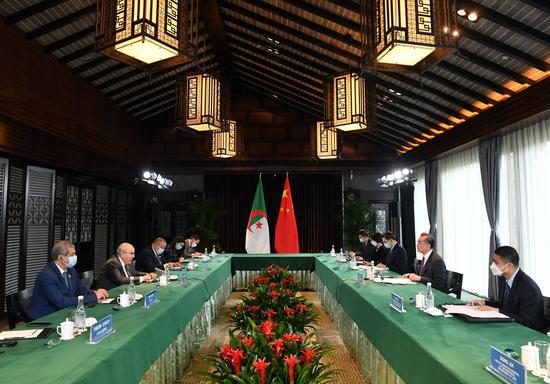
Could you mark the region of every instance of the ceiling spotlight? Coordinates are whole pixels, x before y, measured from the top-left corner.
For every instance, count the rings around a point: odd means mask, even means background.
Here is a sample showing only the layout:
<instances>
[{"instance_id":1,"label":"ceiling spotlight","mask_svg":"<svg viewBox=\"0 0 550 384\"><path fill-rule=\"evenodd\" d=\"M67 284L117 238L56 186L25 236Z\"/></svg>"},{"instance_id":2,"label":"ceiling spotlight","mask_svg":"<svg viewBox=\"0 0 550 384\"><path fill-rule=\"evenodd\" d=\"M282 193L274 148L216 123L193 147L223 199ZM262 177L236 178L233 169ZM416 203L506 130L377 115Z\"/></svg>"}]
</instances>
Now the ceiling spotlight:
<instances>
[{"instance_id":1,"label":"ceiling spotlight","mask_svg":"<svg viewBox=\"0 0 550 384\"><path fill-rule=\"evenodd\" d=\"M452 35L455 37L458 37L459 33L458 30L454 30L456 31L453 31Z\"/></svg>"},{"instance_id":2,"label":"ceiling spotlight","mask_svg":"<svg viewBox=\"0 0 550 384\"><path fill-rule=\"evenodd\" d=\"M143 172L141 180L146 183L155 186L159 189L166 189L173 186L173 181L170 179L164 177L160 174L148 170Z\"/></svg>"},{"instance_id":3,"label":"ceiling spotlight","mask_svg":"<svg viewBox=\"0 0 550 384\"><path fill-rule=\"evenodd\" d=\"M474 22L478 20L478 16L476 12L472 12L470 13L469 13L467 18L468 18L469 21Z\"/></svg>"},{"instance_id":4,"label":"ceiling spotlight","mask_svg":"<svg viewBox=\"0 0 550 384\"><path fill-rule=\"evenodd\" d=\"M152 174L148 171L145 171L143 174L143 178L145 179L149 179L151 175Z\"/></svg>"},{"instance_id":5,"label":"ceiling spotlight","mask_svg":"<svg viewBox=\"0 0 550 384\"><path fill-rule=\"evenodd\" d=\"M462 17L466 16L467 13L465 9L459 9L458 11L457 9L457 14Z\"/></svg>"},{"instance_id":6,"label":"ceiling spotlight","mask_svg":"<svg viewBox=\"0 0 550 384\"><path fill-rule=\"evenodd\" d=\"M413 174L413 170L406 168L403 169L394 171L394 172L387 175L381 177L377 179L378 184L382 187L389 187L400 184L405 183L407 184L416 181Z\"/></svg>"},{"instance_id":7,"label":"ceiling spotlight","mask_svg":"<svg viewBox=\"0 0 550 384\"><path fill-rule=\"evenodd\" d=\"M410 171L409 169L403 169L402 172L403 175L405 176L409 175Z\"/></svg>"}]
</instances>

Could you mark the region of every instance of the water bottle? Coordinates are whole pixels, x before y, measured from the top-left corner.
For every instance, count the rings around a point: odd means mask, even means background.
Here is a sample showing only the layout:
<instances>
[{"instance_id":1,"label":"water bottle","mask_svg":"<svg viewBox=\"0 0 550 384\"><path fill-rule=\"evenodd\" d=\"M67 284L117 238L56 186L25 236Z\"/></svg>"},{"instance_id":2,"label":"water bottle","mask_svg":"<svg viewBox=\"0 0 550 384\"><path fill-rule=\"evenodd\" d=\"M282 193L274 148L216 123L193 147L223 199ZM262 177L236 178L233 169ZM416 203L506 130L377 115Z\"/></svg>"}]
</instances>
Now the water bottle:
<instances>
[{"instance_id":1,"label":"water bottle","mask_svg":"<svg viewBox=\"0 0 550 384\"><path fill-rule=\"evenodd\" d=\"M187 285L188 279L188 268L185 268L182 272L180 279L181 286L182 285Z\"/></svg>"},{"instance_id":2,"label":"water bottle","mask_svg":"<svg viewBox=\"0 0 550 384\"><path fill-rule=\"evenodd\" d=\"M203 264L203 270L208 270L208 263L209 259L208 252L207 248L205 248L205 252L204 252L202 260Z\"/></svg>"},{"instance_id":3,"label":"water bottle","mask_svg":"<svg viewBox=\"0 0 550 384\"><path fill-rule=\"evenodd\" d=\"M350 269L356 269L357 267L357 263L355 255L354 254L351 258L350 262L349 266L350 264Z\"/></svg>"},{"instance_id":4,"label":"water bottle","mask_svg":"<svg viewBox=\"0 0 550 384\"><path fill-rule=\"evenodd\" d=\"M78 296L78 302L75 314L74 325L75 328L79 330L83 330L87 327L85 327L86 318L86 314L84 302L84 296Z\"/></svg>"},{"instance_id":5,"label":"water bottle","mask_svg":"<svg viewBox=\"0 0 550 384\"><path fill-rule=\"evenodd\" d=\"M336 257L336 254L334 245L332 245L330 252L330 257L332 258Z\"/></svg>"},{"instance_id":6,"label":"water bottle","mask_svg":"<svg viewBox=\"0 0 550 384\"><path fill-rule=\"evenodd\" d=\"M169 269L168 265L165 265L164 274L166 280L166 284L168 284L170 280L170 276Z\"/></svg>"},{"instance_id":7,"label":"water bottle","mask_svg":"<svg viewBox=\"0 0 550 384\"><path fill-rule=\"evenodd\" d=\"M210 253L210 257L213 258L215 258L217 256L215 244L213 246L212 252Z\"/></svg>"},{"instance_id":8,"label":"water bottle","mask_svg":"<svg viewBox=\"0 0 550 384\"><path fill-rule=\"evenodd\" d=\"M131 303L132 305L135 301L136 294L136 290L133 277L130 277L130 281L127 293L128 293L130 305Z\"/></svg>"},{"instance_id":9,"label":"water bottle","mask_svg":"<svg viewBox=\"0 0 550 384\"><path fill-rule=\"evenodd\" d=\"M426 297L425 299L426 305L426 309L429 310L429 309L434 307L435 303L434 300L434 296L432 290L432 286L431 282L428 282L427 285Z\"/></svg>"},{"instance_id":10,"label":"water bottle","mask_svg":"<svg viewBox=\"0 0 550 384\"><path fill-rule=\"evenodd\" d=\"M338 261L342 262L344 260L344 256L343 249L342 247L338 256Z\"/></svg>"}]
</instances>

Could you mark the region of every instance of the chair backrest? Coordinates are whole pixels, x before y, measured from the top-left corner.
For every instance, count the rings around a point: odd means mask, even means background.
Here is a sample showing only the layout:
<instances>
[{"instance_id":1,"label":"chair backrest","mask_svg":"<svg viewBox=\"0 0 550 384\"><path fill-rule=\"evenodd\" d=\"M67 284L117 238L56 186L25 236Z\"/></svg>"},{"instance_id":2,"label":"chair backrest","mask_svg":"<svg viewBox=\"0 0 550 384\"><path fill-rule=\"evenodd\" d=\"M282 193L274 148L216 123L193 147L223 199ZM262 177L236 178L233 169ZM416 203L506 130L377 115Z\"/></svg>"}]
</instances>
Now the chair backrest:
<instances>
[{"instance_id":1,"label":"chair backrest","mask_svg":"<svg viewBox=\"0 0 550 384\"><path fill-rule=\"evenodd\" d=\"M455 294L458 299L462 298L461 297L462 286L463 278L463 274L456 272L448 270L447 269L446 283L447 289L447 293L450 294Z\"/></svg>"},{"instance_id":2,"label":"chair backrest","mask_svg":"<svg viewBox=\"0 0 550 384\"><path fill-rule=\"evenodd\" d=\"M15 328L18 322L28 322L31 320L28 314L28 310L30 306L34 288L32 287L19 292L12 294L6 296L6 300L8 316L8 320L9 328L11 329Z\"/></svg>"},{"instance_id":3,"label":"chair backrest","mask_svg":"<svg viewBox=\"0 0 550 384\"><path fill-rule=\"evenodd\" d=\"M543 328L543 333L550 333L550 297L543 297L544 303L544 317L546 321L546 326L544 330Z\"/></svg>"},{"instance_id":4,"label":"chair backrest","mask_svg":"<svg viewBox=\"0 0 550 384\"><path fill-rule=\"evenodd\" d=\"M81 284L89 289L91 289L94 282L94 274L93 270L89 270L81 273L79 273L79 277Z\"/></svg>"}]
</instances>

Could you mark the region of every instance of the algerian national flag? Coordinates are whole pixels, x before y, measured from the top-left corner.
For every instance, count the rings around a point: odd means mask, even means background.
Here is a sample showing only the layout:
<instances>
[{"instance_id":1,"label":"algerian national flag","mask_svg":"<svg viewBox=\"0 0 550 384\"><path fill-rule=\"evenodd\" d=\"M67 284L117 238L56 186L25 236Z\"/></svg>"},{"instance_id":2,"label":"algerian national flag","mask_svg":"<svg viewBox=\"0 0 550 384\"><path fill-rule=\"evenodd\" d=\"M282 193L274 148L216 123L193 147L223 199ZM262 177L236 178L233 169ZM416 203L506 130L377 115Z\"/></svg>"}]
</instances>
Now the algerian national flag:
<instances>
[{"instance_id":1,"label":"algerian national flag","mask_svg":"<svg viewBox=\"0 0 550 384\"><path fill-rule=\"evenodd\" d=\"M250 254L266 253L270 253L270 245L269 228L268 223L261 177L261 174L260 176L253 203L246 230L246 252Z\"/></svg>"}]
</instances>

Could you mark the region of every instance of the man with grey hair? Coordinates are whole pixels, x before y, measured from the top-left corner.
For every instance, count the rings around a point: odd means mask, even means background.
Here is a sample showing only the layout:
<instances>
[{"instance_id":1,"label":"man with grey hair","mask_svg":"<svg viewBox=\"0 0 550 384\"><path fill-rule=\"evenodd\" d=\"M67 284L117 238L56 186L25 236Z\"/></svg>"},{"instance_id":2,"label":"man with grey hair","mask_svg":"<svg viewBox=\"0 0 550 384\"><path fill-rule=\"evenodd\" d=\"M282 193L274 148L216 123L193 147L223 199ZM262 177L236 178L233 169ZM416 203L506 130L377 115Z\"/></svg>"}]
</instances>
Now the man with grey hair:
<instances>
[{"instance_id":1,"label":"man with grey hair","mask_svg":"<svg viewBox=\"0 0 550 384\"><path fill-rule=\"evenodd\" d=\"M76 306L78 302L78 296L84 296L84 303L90 303L108 297L108 292L103 289L92 290L85 287L80 282L77 271L73 268L77 261L77 257L74 246L69 240L62 240L55 243L51 252L51 259L37 276L29 310L29 317L33 320L47 315L63 308Z\"/></svg>"},{"instance_id":2,"label":"man with grey hair","mask_svg":"<svg viewBox=\"0 0 550 384\"><path fill-rule=\"evenodd\" d=\"M131 280L138 284L142 282L150 282L157 278L154 272L150 273L140 272L135 269L132 262L135 255L135 250L132 244L128 243L121 243L117 249L116 255L108 259L104 264L99 275L98 280L97 287L103 288L108 290L124 284L129 284Z\"/></svg>"},{"instance_id":3,"label":"man with grey hair","mask_svg":"<svg viewBox=\"0 0 550 384\"><path fill-rule=\"evenodd\" d=\"M446 292L446 266L442 257L436 253L433 249L435 245L435 240L431 234L427 233L421 233L417 241L417 251L423 255L422 261L417 265L415 273L408 273L403 276L411 281L420 282L425 284L431 281L433 288Z\"/></svg>"}]
</instances>

